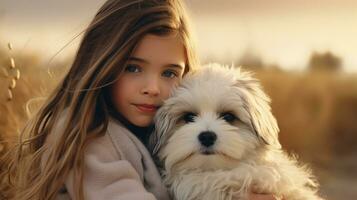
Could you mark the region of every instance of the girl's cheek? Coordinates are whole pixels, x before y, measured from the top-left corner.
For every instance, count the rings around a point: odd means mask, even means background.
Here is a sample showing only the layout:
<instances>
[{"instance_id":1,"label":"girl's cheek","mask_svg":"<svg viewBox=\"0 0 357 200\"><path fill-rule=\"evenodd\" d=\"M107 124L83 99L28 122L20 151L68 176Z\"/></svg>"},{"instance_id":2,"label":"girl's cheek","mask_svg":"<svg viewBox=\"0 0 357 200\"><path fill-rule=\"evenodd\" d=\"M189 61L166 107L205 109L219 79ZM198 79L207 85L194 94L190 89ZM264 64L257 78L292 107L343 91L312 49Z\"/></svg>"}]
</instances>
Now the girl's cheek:
<instances>
[{"instance_id":1,"label":"girl's cheek","mask_svg":"<svg viewBox=\"0 0 357 200\"><path fill-rule=\"evenodd\" d=\"M163 97L165 99L169 98L170 95L173 89L178 86L179 82L178 81L174 81L170 83L165 85L165 91Z\"/></svg>"}]
</instances>

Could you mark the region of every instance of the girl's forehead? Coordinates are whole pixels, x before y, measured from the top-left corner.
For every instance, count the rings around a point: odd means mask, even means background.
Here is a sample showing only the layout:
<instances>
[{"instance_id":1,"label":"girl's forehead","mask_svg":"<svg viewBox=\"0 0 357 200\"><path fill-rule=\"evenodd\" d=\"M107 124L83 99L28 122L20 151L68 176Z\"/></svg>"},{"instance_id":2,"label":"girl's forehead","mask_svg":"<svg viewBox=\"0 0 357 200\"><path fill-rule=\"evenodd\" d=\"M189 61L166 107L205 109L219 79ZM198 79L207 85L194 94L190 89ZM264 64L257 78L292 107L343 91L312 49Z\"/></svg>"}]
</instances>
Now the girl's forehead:
<instances>
[{"instance_id":1,"label":"girl's forehead","mask_svg":"<svg viewBox=\"0 0 357 200\"><path fill-rule=\"evenodd\" d=\"M171 35L160 36L149 34L144 36L135 49L133 53L133 57L138 57L149 61L152 60L152 61L159 60L157 61L176 62L185 62L186 56L185 48L180 38L176 35L171 34Z\"/></svg>"}]
</instances>

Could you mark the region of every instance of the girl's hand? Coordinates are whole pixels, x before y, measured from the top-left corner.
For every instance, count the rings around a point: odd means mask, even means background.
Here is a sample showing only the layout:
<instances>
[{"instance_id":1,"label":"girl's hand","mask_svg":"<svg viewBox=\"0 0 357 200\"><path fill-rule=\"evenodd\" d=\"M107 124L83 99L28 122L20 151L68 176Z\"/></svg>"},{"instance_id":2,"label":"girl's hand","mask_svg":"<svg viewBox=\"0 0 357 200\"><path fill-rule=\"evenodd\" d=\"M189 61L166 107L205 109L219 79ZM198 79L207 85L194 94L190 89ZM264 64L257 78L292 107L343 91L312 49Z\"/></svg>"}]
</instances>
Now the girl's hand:
<instances>
[{"instance_id":1,"label":"girl's hand","mask_svg":"<svg viewBox=\"0 0 357 200\"><path fill-rule=\"evenodd\" d=\"M283 198L280 198L275 196L271 194L262 194L250 193L249 198L249 200L283 200Z\"/></svg>"}]
</instances>

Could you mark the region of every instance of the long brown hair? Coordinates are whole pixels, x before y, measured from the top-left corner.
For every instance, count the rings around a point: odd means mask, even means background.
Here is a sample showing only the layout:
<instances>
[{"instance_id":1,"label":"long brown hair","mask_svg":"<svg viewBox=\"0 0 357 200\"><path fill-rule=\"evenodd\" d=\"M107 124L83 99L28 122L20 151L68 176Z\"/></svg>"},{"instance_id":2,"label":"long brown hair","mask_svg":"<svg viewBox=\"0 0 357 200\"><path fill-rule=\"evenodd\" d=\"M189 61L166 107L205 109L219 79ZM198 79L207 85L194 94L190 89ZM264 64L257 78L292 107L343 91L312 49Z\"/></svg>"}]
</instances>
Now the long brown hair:
<instances>
[{"instance_id":1,"label":"long brown hair","mask_svg":"<svg viewBox=\"0 0 357 200\"><path fill-rule=\"evenodd\" d=\"M113 83L122 71L128 58L142 37L147 34L164 35L177 33L185 47L187 59L186 72L196 65L197 60L188 25L187 13L180 0L108 0L100 9L86 30L73 63L63 80L48 99L44 105L24 129L21 135L19 144L15 151L8 173L9 181L12 185L12 190L8 191L8 197L20 200L37 199L42 200L55 199L59 191L72 168L74 173L75 199L83 199L83 156L86 145L92 139L103 135L107 127L110 107L106 100L106 88ZM45 144L46 138L56 128L56 124L65 110L66 119L60 131L62 135L50 147ZM44 156L48 157L46 161L41 163Z\"/></svg>"}]
</instances>

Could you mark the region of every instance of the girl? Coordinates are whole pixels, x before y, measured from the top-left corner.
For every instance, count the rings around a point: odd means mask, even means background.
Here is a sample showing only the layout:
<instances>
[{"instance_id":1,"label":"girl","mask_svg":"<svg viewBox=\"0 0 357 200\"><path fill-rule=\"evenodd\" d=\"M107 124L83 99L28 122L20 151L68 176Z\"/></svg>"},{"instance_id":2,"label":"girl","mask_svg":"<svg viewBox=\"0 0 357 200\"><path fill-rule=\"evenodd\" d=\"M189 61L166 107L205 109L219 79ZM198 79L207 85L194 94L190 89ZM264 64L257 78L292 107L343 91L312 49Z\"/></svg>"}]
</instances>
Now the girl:
<instances>
[{"instance_id":1,"label":"girl","mask_svg":"<svg viewBox=\"0 0 357 200\"><path fill-rule=\"evenodd\" d=\"M100 9L87 29L70 70L45 104L24 130L21 136L21 143L17 149L9 170L9 177L14 186L7 197L20 200L34 199L38 200L69 199L170 199L161 181L160 176L145 146L150 132L153 116L162 103L169 95L171 88L178 84L183 75L197 66L196 56L187 23L185 11L179 0L108 0Z\"/></svg>"}]
</instances>

